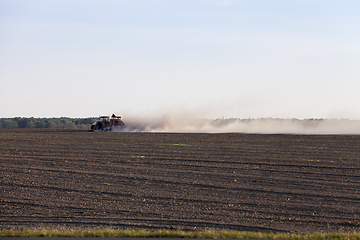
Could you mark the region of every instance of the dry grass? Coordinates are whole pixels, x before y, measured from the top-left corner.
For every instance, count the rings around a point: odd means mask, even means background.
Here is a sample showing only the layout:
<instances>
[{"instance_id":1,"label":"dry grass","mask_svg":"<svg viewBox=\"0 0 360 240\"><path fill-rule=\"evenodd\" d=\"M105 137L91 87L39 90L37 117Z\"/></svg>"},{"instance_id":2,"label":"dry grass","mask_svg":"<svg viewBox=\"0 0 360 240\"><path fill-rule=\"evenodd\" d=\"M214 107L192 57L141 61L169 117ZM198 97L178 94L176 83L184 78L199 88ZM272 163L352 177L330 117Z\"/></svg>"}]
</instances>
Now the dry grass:
<instances>
[{"instance_id":1,"label":"dry grass","mask_svg":"<svg viewBox=\"0 0 360 240\"><path fill-rule=\"evenodd\" d=\"M125 230L103 229L81 230L56 230L36 229L34 230L31 229L27 230L0 230L0 237L137 237L160 238L202 238L243 239L319 239L317 240L325 239L335 239L356 240L360 240L360 233L322 233L308 234L286 233L271 233L251 232L229 231L224 230L222 231L192 231L170 230L159 230L155 231L143 230Z\"/></svg>"}]
</instances>

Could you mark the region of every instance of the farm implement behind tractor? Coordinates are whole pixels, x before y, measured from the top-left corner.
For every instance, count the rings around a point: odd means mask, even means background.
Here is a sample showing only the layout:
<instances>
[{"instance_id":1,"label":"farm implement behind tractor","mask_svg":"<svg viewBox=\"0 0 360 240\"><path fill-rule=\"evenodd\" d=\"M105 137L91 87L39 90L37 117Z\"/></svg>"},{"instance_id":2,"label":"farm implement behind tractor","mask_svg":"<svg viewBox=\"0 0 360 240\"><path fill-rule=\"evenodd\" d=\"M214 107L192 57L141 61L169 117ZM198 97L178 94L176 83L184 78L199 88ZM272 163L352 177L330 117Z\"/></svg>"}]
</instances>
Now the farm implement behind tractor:
<instances>
[{"instance_id":1,"label":"farm implement behind tractor","mask_svg":"<svg viewBox=\"0 0 360 240\"><path fill-rule=\"evenodd\" d=\"M115 116L114 113L111 117L107 116L100 116L98 120L91 125L91 127L90 131L111 131L114 129L122 129L120 128L124 127L124 122L122 121L120 116Z\"/></svg>"}]
</instances>

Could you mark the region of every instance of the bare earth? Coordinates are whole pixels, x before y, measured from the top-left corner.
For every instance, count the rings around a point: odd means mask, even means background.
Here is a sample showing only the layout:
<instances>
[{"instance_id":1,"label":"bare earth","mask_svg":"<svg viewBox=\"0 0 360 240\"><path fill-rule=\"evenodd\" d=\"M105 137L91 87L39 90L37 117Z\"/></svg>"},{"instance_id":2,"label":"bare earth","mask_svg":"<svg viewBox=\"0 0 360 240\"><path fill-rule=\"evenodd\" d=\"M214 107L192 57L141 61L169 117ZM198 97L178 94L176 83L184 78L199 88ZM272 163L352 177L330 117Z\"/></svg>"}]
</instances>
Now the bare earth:
<instances>
[{"instance_id":1,"label":"bare earth","mask_svg":"<svg viewBox=\"0 0 360 240\"><path fill-rule=\"evenodd\" d=\"M49 228L69 228L84 229L96 227L143 229L156 229L171 228L188 230L225 229L248 231L278 232L283 231L311 233L315 232L360 231L360 136L330 135L267 135L245 134L188 134L166 133L94 133L76 130L58 130L0 129L0 162L1 172L0 229Z\"/></svg>"}]
</instances>

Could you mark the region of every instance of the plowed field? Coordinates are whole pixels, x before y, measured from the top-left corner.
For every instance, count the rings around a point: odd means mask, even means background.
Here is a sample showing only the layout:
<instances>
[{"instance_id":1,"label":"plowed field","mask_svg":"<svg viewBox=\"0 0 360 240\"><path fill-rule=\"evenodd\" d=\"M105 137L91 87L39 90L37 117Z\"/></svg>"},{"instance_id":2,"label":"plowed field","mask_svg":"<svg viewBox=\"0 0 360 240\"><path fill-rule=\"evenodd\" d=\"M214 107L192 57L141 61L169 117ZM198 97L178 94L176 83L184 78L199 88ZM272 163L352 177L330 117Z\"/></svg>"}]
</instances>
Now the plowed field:
<instances>
[{"instance_id":1,"label":"plowed field","mask_svg":"<svg viewBox=\"0 0 360 240\"><path fill-rule=\"evenodd\" d=\"M37 227L56 228L82 228L102 227L144 229L172 228L189 230L226 229L249 231L285 231L308 232L360 231L360 136L332 135L267 135L245 134L197 134L161 133L93 133L84 131L58 130L0 129L1 188L0 229L20 229Z\"/></svg>"}]
</instances>

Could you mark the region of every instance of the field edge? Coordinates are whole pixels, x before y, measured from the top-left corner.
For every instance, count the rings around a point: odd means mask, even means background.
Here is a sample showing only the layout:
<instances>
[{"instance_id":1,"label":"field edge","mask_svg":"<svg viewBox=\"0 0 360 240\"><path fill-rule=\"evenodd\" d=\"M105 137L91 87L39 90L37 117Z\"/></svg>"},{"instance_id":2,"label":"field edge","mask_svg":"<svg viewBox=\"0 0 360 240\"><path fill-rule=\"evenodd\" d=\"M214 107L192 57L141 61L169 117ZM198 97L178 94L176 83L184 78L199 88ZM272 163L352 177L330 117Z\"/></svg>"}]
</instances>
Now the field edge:
<instances>
[{"instance_id":1,"label":"field edge","mask_svg":"<svg viewBox=\"0 0 360 240\"><path fill-rule=\"evenodd\" d=\"M73 230L37 229L26 229L22 230L0 230L0 237L124 237L169 238L206 238L237 239L315 239L319 240L324 239L360 240L360 232L346 233L315 233L311 234L287 233L272 233L252 232L230 231L226 230L214 231L210 230L204 231L194 231L172 230L157 230L153 231L147 230L126 230L104 229Z\"/></svg>"}]
</instances>

